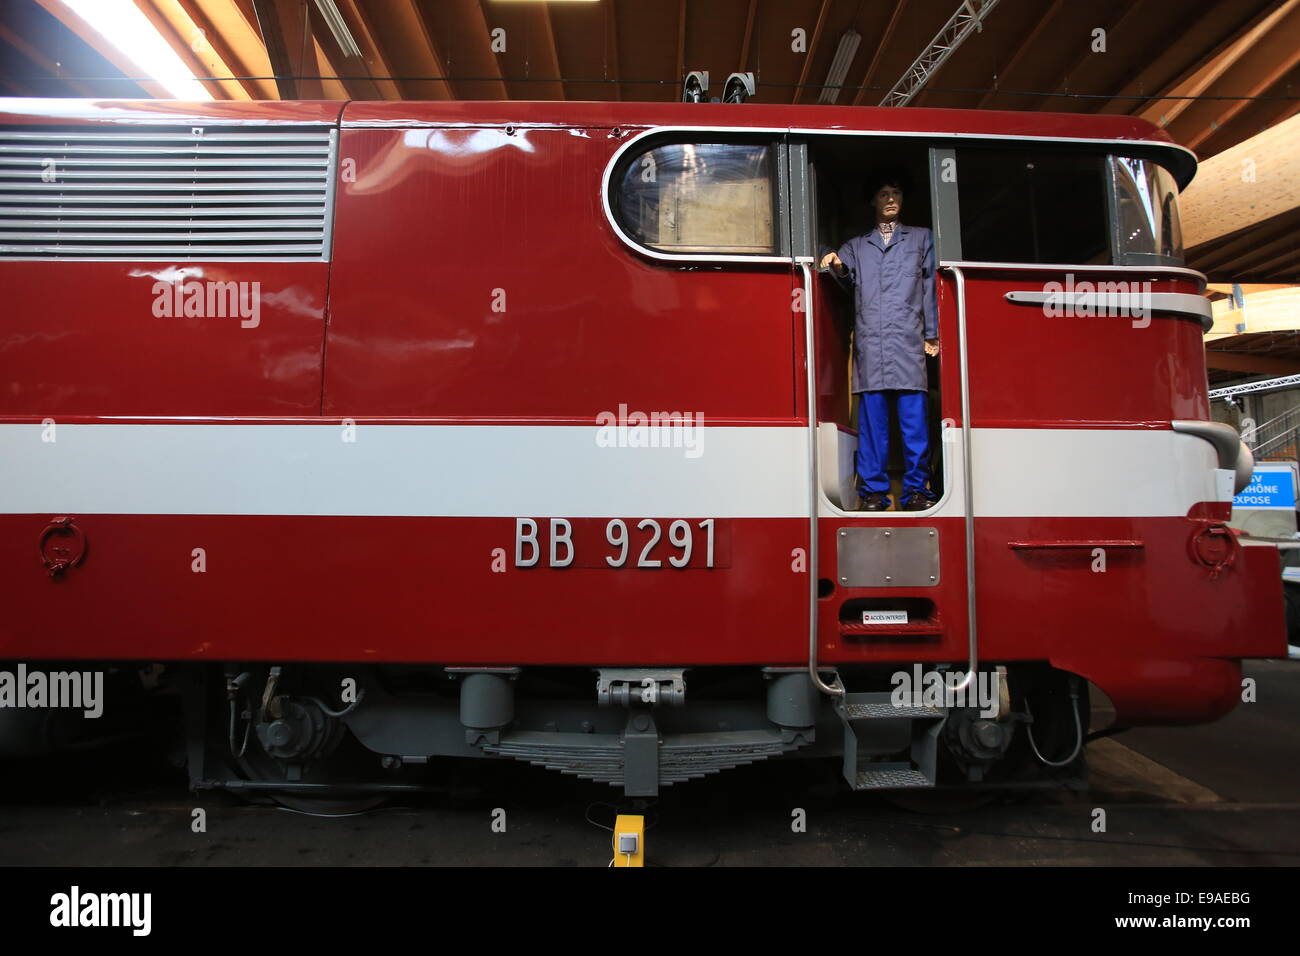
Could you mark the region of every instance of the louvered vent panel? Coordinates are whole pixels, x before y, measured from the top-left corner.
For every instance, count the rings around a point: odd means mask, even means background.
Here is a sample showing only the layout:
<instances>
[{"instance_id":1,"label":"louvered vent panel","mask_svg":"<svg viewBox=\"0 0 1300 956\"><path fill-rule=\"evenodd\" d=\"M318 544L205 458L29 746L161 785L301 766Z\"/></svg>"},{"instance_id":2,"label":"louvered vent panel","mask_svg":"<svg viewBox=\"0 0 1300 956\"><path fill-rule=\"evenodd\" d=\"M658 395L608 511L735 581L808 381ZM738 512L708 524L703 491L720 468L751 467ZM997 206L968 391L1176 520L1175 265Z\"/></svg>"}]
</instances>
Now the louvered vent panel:
<instances>
[{"instance_id":1,"label":"louvered vent panel","mask_svg":"<svg viewBox=\"0 0 1300 956\"><path fill-rule=\"evenodd\" d=\"M0 127L0 259L287 259L317 260L328 259L335 143L334 131L326 127L242 127L192 129L152 127L103 131Z\"/></svg>"}]
</instances>

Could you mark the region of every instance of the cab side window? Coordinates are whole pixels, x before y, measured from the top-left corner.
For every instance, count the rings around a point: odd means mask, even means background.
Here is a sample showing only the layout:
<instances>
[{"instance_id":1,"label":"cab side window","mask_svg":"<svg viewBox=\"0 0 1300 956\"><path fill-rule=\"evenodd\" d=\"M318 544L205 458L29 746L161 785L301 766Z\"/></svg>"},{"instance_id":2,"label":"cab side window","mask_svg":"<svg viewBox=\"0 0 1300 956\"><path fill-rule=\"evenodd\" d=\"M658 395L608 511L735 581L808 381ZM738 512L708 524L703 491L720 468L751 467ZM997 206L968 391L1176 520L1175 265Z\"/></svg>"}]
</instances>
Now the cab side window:
<instances>
[{"instance_id":1,"label":"cab side window","mask_svg":"<svg viewBox=\"0 0 1300 956\"><path fill-rule=\"evenodd\" d=\"M1107 157L1022 150L965 148L956 150L962 258L969 261L1024 263L1111 264L1111 245L1108 224Z\"/></svg>"},{"instance_id":2,"label":"cab side window","mask_svg":"<svg viewBox=\"0 0 1300 956\"><path fill-rule=\"evenodd\" d=\"M761 144L671 143L638 154L622 165L612 186L611 205L621 228L636 242L662 252L686 254L771 255L778 253L773 176L775 164L770 146Z\"/></svg>"}]
</instances>

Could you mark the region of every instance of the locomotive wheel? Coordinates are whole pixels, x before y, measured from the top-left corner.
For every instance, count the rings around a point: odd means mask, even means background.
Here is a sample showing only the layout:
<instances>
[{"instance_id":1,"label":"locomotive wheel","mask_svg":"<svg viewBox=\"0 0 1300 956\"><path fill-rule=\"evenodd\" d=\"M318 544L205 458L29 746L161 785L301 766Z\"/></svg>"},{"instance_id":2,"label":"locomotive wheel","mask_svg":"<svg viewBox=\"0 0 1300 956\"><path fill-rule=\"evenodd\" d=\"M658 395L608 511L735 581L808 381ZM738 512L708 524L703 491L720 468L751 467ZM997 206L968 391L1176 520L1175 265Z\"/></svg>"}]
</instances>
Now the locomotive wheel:
<instances>
[{"instance_id":1,"label":"locomotive wheel","mask_svg":"<svg viewBox=\"0 0 1300 956\"><path fill-rule=\"evenodd\" d=\"M327 731L332 740L306 762L298 761L303 770L292 782L339 786L338 791L299 792L291 789L258 791L288 809L334 817L371 810L386 803L389 798L385 793L347 792L347 784L378 782L378 757L360 744L346 727L336 724ZM250 734L242 755L233 759L244 779L266 784L289 783L289 766L296 761L285 760L272 754L257 734Z\"/></svg>"},{"instance_id":2,"label":"locomotive wheel","mask_svg":"<svg viewBox=\"0 0 1300 956\"><path fill-rule=\"evenodd\" d=\"M282 692L262 716L237 720L228 702L223 710L228 722L220 725L229 732L221 738L228 766L248 782L259 784L259 788L239 791L247 799L269 801L300 812L334 816L364 812L386 803L390 794L348 788L383 782L378 757L357 740L336 713L331 713L327 689L339 686L328 672L301 674L290 672L278 689ZM265 687L259 675L238 699L238 707L245 715L258 713L262 692L252 688ZM313 784L311 791L294 790L294 784Z\"/></svg>"},{"instance_id":3,"label":"locomotive wheel","mask_svg":"<svg viewBox=\"0 0 1300 956\"><path fill-rule=\"evenodd\" d=\"M385 804L389 798L386 794L350 793L343 787L336 793L301 793L290 790L275 790L263 791L268 797L285 808L312 814L339 816L365 812ZM327 758L312 763L301 775L300 783L337 784L343 781L364 781L372 775L376 759L348 734ZM255 739L250 742L245 755L236 761L242 774L251 782L286 782L285 765L264 752Z\"/></svg>"}]
</instances>

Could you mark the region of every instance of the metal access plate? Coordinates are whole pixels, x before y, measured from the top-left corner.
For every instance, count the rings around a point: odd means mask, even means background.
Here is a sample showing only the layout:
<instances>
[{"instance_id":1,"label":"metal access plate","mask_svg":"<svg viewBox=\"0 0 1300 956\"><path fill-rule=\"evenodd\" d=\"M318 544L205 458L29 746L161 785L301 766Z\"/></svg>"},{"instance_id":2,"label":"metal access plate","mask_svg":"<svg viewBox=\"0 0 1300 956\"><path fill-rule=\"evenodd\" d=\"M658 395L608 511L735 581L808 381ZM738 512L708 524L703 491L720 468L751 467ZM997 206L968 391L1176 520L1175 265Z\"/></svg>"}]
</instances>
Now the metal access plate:
<instances>
[{"instance_id":1,"label":"metal access plate","mask_svg":"<svg viewBox=\"0 0 1300 956\"><path fill-rule=\"evenodd\" d=\"M939 582L939 536L936 528L922 526L868 527L842 528L837 531L838 584L844 587L873 588L903 588L936 586Z\"/></svg>"}]
</instances>

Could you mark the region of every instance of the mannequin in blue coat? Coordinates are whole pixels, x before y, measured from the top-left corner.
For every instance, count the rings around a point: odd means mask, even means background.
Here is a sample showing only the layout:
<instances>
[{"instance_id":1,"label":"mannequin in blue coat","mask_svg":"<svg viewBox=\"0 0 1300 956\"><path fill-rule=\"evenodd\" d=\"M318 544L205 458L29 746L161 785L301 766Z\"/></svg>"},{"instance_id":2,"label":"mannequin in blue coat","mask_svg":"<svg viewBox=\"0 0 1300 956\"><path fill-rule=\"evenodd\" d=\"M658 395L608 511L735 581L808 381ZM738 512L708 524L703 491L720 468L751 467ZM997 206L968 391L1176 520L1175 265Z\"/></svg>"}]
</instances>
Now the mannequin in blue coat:
<instances>
[{"instance_id":1,"label":"mannequin in blue coat","mask_svg":"<svg viewBox=\"0 0 1300 956\"><path fill-rule=\"evenodd\" d=\"M904 198L900 178L882 177L871 185L869 196L876 223L872 231L852 239L823 258L820 265L853 286L855 303L854 369L852 390L860 395L856 468L862 484L862 510L883 511L892 509L887 468L891 407L896 408L904 447L905 468L901 506L906 511L921 511L933 505L934 493L930 490L928 392L925 356L938 354L934 248L930 229L904 225L899 219Z\"/></svg>"}]
</instances>

